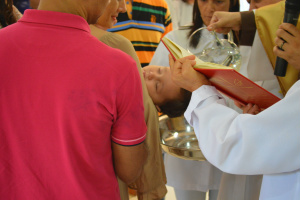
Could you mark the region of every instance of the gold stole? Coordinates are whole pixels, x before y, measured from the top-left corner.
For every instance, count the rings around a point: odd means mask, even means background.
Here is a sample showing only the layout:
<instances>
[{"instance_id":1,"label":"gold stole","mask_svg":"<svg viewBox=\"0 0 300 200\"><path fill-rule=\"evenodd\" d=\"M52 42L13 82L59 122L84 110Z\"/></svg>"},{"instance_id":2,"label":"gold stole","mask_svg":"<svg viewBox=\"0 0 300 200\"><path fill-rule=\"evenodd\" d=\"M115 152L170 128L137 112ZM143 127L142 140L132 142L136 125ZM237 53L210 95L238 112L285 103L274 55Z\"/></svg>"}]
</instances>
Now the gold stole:
<instances>
[{"instance_id":1,"label":"gold stole","mask_svg":"<svg viewBox=\"0 0 300 200\"><path fill-rule=\"evenodd\" d=\"M276 37L276 32L280 24L283 22L285 6L285 1L281 1L281 2L260 8L255 11L255 19L257 30L265 50L272 65L275 69L276 57L273 52L273 48L275 45L274 41ZM293 66L287 65L286 77L277 77L281 88L282 93L284 96L291 86L297 81L298 77L298 72ZM297 28L300 29L300 23L298 20Z\"/></svg>"}]
</instances>

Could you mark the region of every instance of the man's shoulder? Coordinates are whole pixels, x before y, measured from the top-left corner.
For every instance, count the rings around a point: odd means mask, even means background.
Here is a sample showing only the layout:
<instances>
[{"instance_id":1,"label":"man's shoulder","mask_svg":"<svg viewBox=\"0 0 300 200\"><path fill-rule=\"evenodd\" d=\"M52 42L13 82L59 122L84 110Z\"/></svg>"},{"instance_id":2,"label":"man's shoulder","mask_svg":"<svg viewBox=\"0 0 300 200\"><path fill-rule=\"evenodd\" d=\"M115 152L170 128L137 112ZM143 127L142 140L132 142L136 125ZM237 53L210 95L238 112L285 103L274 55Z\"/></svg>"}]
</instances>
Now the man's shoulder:
<instances>
[{"instance_id":1,"label":"man's shoulder","mask_svg":"<svg viewBox=\"0 0 300 200\"><path fill-rule=\"evenodd\" d=\"M114 56L113 52L114 53L118 54L122 54L119 50L112 47L111 47L110 43L114 41L117 41L117 37L114 36L109 33L107 33L99 39L95 37L92 34L91 37L87 39L89 39L89 42L87 48L91 48L92 49L98 53L105 54L103 55L111 54L111 56ZM121 56L123 55L119 55Z\"/></svg>"},{"instance_id":2,"label":"man's shoulder","mask_svg":"<svg viewBox=\"0 0 300 200\"><path fill-rule=\"evenodd\" d=\"M0 34L7 34L8 32L15 31L13 30L17 27L17 23L13 23L15 24L12 24L8 26L4 27L0 28ZM0 26L1 27L1 24Z\"/></svg>"},{"instance_id":3,"label":"man's shoulder","mask_svg":"<svg viewBox=\"0 0 300 200\"><path fill-rule=\"evenodd\" d=\"M22 33L23 28L19 26L18 22L13 24L12 24L3 28L0 28L0 48L1 48L5 45L3 44L12 45L7 42L11 41L8 39L12 38L13 35L15 35L15 33Z\"/></svg>"},{"instance_id":4,"label":"man's shoulder","mask_svg":"<svg viewBox=\"0 0 300 200\"><path fill-rule=\"evenodd\" d=\"M116 33L107 32L104 36L100 38L100 41L106 44L111 47L116 48L120 46L124 46L128 47L133 45L132 44L128 39L121 35Z\"/></svg>"}]
</instances>

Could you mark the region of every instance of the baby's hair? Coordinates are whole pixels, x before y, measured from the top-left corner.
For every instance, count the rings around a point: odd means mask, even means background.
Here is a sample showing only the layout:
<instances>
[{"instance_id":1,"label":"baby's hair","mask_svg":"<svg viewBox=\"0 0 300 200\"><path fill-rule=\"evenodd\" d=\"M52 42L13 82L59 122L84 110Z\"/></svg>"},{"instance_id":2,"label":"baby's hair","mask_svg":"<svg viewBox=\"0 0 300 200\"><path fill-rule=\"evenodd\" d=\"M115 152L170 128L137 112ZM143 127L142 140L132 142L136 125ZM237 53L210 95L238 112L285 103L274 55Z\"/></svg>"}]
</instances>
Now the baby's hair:
<instances>
[{"instance_id":1,"label":"baby's hair","mask_svg":"<svg viewBox=\"0 0 300 200\"><path fill-rule=\"evenodd\" d=\"M162 113L167 115L171 118L178 117L182 115L183 115L189 104L191 97L192 93L182 88L181 87L180 92L181 96L180 99L171 100L167 102L163 105L159 106L161 110Z\"/></svg>"}]
</instances>

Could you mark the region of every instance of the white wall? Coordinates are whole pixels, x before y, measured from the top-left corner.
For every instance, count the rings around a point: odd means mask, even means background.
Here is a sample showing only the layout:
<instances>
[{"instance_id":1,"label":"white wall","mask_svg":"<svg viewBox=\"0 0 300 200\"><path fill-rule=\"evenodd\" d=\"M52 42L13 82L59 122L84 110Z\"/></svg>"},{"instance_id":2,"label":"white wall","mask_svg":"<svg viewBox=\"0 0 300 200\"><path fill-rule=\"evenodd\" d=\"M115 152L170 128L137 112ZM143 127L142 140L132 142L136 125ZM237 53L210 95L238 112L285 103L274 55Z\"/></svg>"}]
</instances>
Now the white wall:
<instances>
[{"instance_id":1,"label":"white wall","mask_svg":"<svg viewBox=\"0 0 300 200\"><path fill-rule=\"evenodd\" d=\"M248 11L249 9L249 2L248 4L247 0L240 0L240 11Z\"/></svg>"}]
</instances>

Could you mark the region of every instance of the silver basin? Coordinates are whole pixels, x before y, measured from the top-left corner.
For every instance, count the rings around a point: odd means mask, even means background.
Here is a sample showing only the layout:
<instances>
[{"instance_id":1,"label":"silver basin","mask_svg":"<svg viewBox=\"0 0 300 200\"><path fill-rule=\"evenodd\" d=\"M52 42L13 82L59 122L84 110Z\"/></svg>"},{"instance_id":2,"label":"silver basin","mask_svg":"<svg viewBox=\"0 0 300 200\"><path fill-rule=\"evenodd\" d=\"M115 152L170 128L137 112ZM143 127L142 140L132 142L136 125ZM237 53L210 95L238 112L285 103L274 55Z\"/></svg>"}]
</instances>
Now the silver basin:
<instances>
[{"instance_id":1,"label":"silver basin","mask_svg":"<svg viewBox=\"0 0 300 200\"><path fill-rule=\"evenodd\" d=\"M173 156L184 159L189 160L205 161L206 160L201 151L198 145L198 141L195 134L193 129L186 121L183 116L175 118L169 118L165 115L159 117L160 136L161 140L161 145L164 151Z\"/></svg>"}]
</instances>

